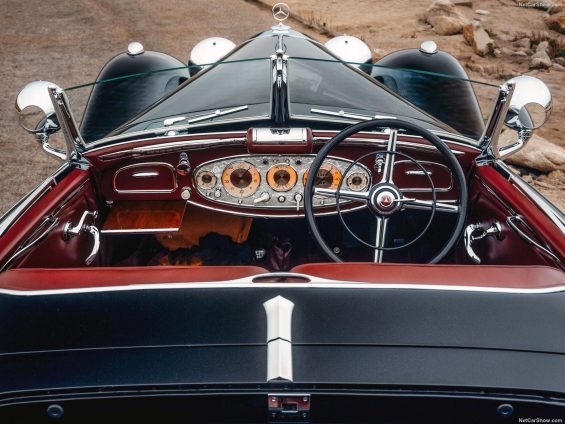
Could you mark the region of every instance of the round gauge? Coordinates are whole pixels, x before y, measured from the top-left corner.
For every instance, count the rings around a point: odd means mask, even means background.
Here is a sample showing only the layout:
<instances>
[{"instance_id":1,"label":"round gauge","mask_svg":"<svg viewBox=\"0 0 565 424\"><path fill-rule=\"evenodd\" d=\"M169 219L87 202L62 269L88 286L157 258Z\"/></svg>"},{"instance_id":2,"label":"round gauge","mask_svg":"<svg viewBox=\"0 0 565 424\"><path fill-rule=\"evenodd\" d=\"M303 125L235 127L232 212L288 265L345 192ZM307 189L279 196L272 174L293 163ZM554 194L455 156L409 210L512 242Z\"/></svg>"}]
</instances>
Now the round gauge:
<instances>
[{"instance_id":1,"label":"round gauge","mask_svg":"<svg viewBox=\"0 0 565 424\"><path fill-rule=\"evenodd\" d=\"M248 197L254 194L259 187L261 180L260 174L255 166L247 162L242 161L240 162L234 162L228 165L224 170L222 176L222 182L225 189L232 196L239 198Z\"/></svg>"},{"instance_id":2,"label":"round gauge","mask_svg":"<svg viewBox=\"0 0 565 424\"><path fill-rule=\"evenodd\" d=\"M346 180L346 184L347 188L353 191L363 191L368 187L369 181L368 177L365 173L361 172L353 172L347 176Z\"/></svg>"},{"instance_id":3,"label":"round gauge","mask_svg":"<svg viewBox=\"0 0 565 424\"><path fill-rule=\"evenodd\" d=\"M315 188L327 188L336 190L337 189L342 178L342 174L336 166L330 164L324 163L319 169L316 176L314 184ZM303 178L303 183L305 186L308 176L308 171L305 171Z\"/></svg>"},{"instance_id":4,"label":"round gauge","mask_svg":"<svg viewBox=\"0 0 565 424\"><path fill-rule=\"evenodd\" d=\"M199 188L206 190L211 189L215 187L217 182L217 178L212 172L208 171L202 171L197 174L196 178L196 182Z\"/></svg>"},{"instance_id":5,"label":"round gauge","mask_svg":"<svg viewBox=\"0 0 565 424\"><path fill-rule=\"evenodd\" d=\"M268 171L267 174L267 181L270 187L274 190L278 192L283 192L288 191L294 187L297 181L298 177L296 170L291 166L284 163L273 165Z\"/></svg>"}]
</instances>

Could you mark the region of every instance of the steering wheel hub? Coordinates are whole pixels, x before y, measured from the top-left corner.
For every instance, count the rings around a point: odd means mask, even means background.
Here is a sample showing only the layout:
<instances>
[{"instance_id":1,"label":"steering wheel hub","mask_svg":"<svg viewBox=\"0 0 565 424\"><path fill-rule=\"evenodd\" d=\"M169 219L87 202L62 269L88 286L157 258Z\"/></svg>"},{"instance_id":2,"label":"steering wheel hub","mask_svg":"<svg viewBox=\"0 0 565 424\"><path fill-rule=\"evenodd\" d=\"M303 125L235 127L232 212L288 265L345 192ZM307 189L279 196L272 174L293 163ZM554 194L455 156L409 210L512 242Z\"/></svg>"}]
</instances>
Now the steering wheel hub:
<instances>
[{"instance_id":1,"label":"steering wheel hub","mask_svg":"<svg viewBox=\"0 0 565 424\"><path fill-rule=\"evenodd\" d=\"M399 191L391 185L378 185L373 188L369 198L369 203L372 211L380 215L389 215L399 210L401 205L399 201L402 197Z\"/></svg>"}]
</instances>

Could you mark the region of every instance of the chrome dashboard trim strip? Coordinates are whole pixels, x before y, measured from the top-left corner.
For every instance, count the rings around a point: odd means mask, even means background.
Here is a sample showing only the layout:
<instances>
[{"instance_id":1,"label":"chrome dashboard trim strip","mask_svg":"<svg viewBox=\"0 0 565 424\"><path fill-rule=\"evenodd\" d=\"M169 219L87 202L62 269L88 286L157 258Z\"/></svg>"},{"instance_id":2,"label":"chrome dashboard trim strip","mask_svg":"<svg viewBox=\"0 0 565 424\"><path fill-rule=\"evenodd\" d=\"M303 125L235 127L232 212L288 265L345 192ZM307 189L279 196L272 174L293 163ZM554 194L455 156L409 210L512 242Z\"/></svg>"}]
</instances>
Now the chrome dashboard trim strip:
<instances>
[{"instance_id":1,"label":"chrome dashboard trim strip","mask_svg":"<svg viewBox=\"0 0 565 424\"><path fill-rule=\"evenodd\" d=\"M146 130L120 134L95 141L86 145L88 152L94 151L101 148L139 142L139 138L118 143L103 146L95 147L101 144L105 144L117 140L124 138L143 136L163 137L167 137L167 133L171 131L184 131L192 128L205 127L211 125L210 121L205 123L188 125L181 125L157 128L150 130ZM215 121L212 123L225 125L226 124L259 121L264 121L272 119L267 115L259 115L255 116L236 119L229 119L221 121ZM89 149L90 145L95 148ZM217 134L220 132L215 132L213 133ZM145 137L149 139L153 137Z\"/></svg>"},{"instance_id":2,"label":"chrome dashboard trim strip","mask_svg":"<svg viewBox=\"0 0 565 424\"><path fill-rule=\"evenodd\" d=\"M205 141L197 140L190 140L174 142L162 143L129 149L107 154L100 156L100 159L105 160L109 160L115 157L119 157L128 154L151 154L164 153L176 150L174 149L185 147L195 147L199 149L219 147L226 145L238 145L245 146L246 138L231 138L227 139L210 139Z\"/></svg>"},{"instance_id":3,"label":"chrome dashboard trim strip","mask_svg":"<svg viewBox=\"0 0 565 424\"><path fill-rule=\"evenodd\" d=\"M262 213L270 210L268 209L255 209L255 213L249 213L230 210L220 207L223 205L230 205L220 203L216 206L212 206L204 205L198 202L194 202L193 200L188 200L187 203L197 207L216 212L220 211L237 216L256 218L304 218L303 205L301 208L301 212L290 214L281 213L279 214ZM360 206L344 210L340 210L342 214L349 213L360 210L365 209L367 205L360 205ZM337 209L336 211L320 212L315 212L315 217L328 216L337 215ZM273 210L283 211L284 209L280 209L270 208ZM285 209L292 209L292 206ZM234 204L232 207L236 207ZM261 213L257 212L261 210Z\"/></svg>"},{"instance_id":4,"label":"chrome dashboard trim strip","mask_svg":"<svg viewBox=\"0 0 565 424\"><path fill-rule=\"evenodd\" d=\"M375 144L383 147L387 146L388 141L384 139L356 138L350 138L346 140L341 144L347 145L364 144ZM403 141L397 141L397 145L403 147L417 149L422 150L426 150L437 151L436 146L409 142ZM452 153L457 156L464 155L465 152L458 150L450 149ZM323 136L319 136L314 138L314 140L329 140L333 137ZM402 135L402 137L409 137L418 138L412 136Z\"/></svg>"},{"instance_id":5,"label":"chrome dashboard trim strip","mask_svg":"<svg viewBox=\"0 0 565 424\"><path fill-rule=\"evenodd\" d=\"M173 193L177 189L178 185L175 169L171 164L164 162L146 162L142 163L138 163L122 167L115 172L113 177L112 184L114 192L121 194L145 194L168 193ZM150 167L153 166L164 166L171 171L173 179L173 189L145 190L141 189L139 190L121 190L116 187L116 181L119 174L129 169L143 167ZM159 176L158 172L156 172L156 175L144 175L145 177L150 176L148 177ZM132 177L136 177L136 174L132 174Z\"/></svg>"},{"instance_id":6,"label":"chrome dashboard trim strip","mask_svg":"<svg viewBox=\"0 0 565 424\"><path fill-rule=\"evenodd\" d=\"M322 278L299 273L267 273L239 279L213 282L197 282L129 285L124 286L79 288L73 289L27 290L0 289L0 294L19 296L33 296L66 295L90 293L161 290L242 288L289 289L297 288L306 289L360 289L383 290L423 290L512 294L545 294L565 292L565 285L545 288L509 288L456 285L450 286L446 285L382 283L371 283L356 281L346 282ZM283 278L283 277L306 280L306 283L281 283L253 282L257 280L263 280L267 278Z\"/></svg>"}]
</instances>

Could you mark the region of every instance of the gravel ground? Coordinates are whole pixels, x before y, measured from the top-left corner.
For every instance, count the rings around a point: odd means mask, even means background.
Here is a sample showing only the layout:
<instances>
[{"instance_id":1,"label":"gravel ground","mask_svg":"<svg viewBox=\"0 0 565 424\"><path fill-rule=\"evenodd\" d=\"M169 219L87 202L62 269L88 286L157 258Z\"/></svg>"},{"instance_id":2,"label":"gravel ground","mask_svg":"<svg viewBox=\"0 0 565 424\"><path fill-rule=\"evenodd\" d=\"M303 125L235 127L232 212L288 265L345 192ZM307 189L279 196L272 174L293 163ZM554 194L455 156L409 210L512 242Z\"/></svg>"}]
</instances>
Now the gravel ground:
<instances>
[{"instance_id":1,"label":"gravel ground","mask_svg":"<svg viewBox=\"0 0 565 424\"><path fill-rule=\"evenodd\" d=\"M202 39L211 36L224 36L238 43L274 23L268 5L271 1L219 0L173 0L160 4L146 0L83 0L52 2L47 6L44 0L0 0L2 11L0 15L0 89L4 94L0 99L1 130L0 135L0 214L59 166L58 162L42 152L32 137L19 128L13 106L17 94L24 85L32 80L45 79L66 87L95 80L100 68L113 56L124 51L130 41L139 40L147 50L163 51L185 61L192 46ZM460 36L438 37L417 19L432 0L382 0L377 3L372 0L289 0L291 11L301 16L307 22L325 27L330 32L354 34L365 39L371 47L388 50L418 46L421 40L434 38L442 48L453 53L461 60L469 59L469 47L464 45ZM476 8L495 11L489 19L499 28L515 28L521 21L531 29L538 29L529 11L516 10L511 1L475 0ZM546 73L539 76L548 82L556 98L554 116L540 134L565 146L563 134L565 111L563 75ZM556 183L542 176L542 184L537 184L538 178L530 178L531 183L565 208L565 193L563 181ZM293 27L323 41L327 37L292 20ZM73 108L79 115L89 90L85 90L82 97L71 97ZM519 70L524 67L520 63L510 65ZM57 134L55 142L62 143ZM483 104L488 104L485 98L481 98Z\"/></svg>"}]
</instances>

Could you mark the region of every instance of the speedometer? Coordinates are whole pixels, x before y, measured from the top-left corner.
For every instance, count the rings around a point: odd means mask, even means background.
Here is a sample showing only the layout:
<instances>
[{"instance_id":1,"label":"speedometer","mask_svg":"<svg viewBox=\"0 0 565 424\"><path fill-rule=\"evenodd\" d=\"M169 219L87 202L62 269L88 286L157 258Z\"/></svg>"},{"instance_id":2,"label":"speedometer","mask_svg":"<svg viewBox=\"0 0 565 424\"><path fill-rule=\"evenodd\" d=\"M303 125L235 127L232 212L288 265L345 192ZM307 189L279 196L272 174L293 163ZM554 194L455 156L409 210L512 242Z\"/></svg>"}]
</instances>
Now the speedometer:
<instances>
[{"instance_id":1,"label":"speedometer","mask_svg":"<svg viewBox=\"0 0 565 424\"><path fill-rule=\"evenodd\" d=\"M342 178L342 174L337 167L331 164L323 163L317 173L314 184L314 187L319 188L327 188L336 190L337 189ZM308 176L308 171L305 171L303 178L303 183L305 186Z\"/></svg>"},{"instance_id":2,"label":"speedometer","mask_svg":"<svg viewBox=\"0 0 565 424\"><path fill-rule=\"evenodd\" d=\"M238 198L248 197L254 194L259 188L261 181L261 177L256 167L248 162L241 161L239 162L231 162L224 170L222 176L222 183L226 191L231 195Z\"/></svg>"}]
</instances>

